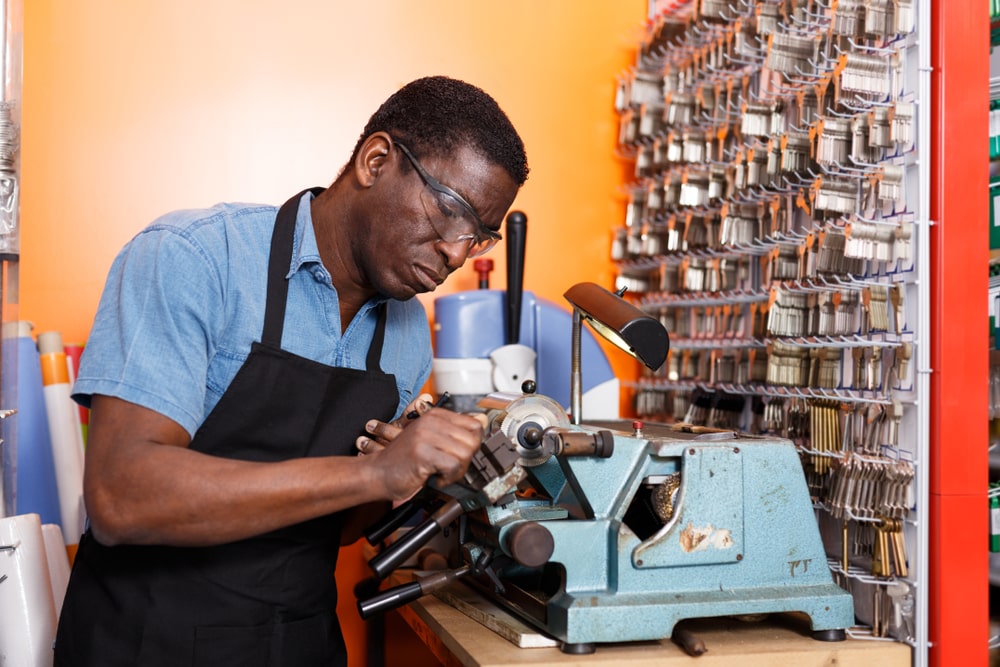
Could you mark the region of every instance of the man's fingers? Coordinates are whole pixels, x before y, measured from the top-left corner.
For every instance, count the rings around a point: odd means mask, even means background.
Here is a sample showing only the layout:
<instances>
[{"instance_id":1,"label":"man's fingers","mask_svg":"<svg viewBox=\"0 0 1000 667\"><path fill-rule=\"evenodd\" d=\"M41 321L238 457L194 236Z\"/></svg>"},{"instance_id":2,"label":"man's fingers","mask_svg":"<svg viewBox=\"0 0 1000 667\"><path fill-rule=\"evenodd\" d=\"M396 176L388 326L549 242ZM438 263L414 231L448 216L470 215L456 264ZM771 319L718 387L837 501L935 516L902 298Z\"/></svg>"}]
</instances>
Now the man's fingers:
<instances>
[{"instance_id":1,"label":"man's fingers","mask_svg":"<svg viewBox=\"0 0 1000 667\"><path fill-rule=\"evenodd\" d=\"M356 439L356 447L360 453L365 455L372 454L384 449L385 446L366 436L361 436Z\"/></svg>"},{"instance_id":2,"label":"man's fingers","mask_svg":"<svg viewBox=\"0 0 1000 667\"><path fill-rule=\"evenodd\" d=\"M392 423L387 423L376 420L369 420L366 424L365 431L373 438L381 443L386 444L390 442L394 439L402 432L402 428Z\"/></svg>"},{"instance_id":3,"label":"man's fingers","mask_svg":"<svg viewBox=\"0 0 1000 667\"><path fill-rule=\"evenodd\" d=\"M430 410L433 406L433 397L429 394L424 393L420 395L408 404L404 410L402 415L392 423L402 428L410 422Z\"/></svg>"}]
</instances>

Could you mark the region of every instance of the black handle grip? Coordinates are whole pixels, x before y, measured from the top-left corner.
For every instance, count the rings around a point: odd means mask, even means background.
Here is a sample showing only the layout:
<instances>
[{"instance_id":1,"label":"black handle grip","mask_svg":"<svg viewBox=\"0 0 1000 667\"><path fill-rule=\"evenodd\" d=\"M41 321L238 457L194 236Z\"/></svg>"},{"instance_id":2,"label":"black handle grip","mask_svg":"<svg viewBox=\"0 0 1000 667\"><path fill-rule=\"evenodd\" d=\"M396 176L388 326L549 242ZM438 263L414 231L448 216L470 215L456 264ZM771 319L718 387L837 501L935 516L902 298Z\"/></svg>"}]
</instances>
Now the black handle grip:
<instances>
[{"instance_id":1,"label":"black handle grip","mask_svg":"<svg viewBox=\"0 0 1000 667\"><path fill-rule=\"evenodd\" d=\"M376 523L368 529L365 536L366 540L373 546L378 544L407 522L411 518L424 506L423 501L417 496L400 505L389 512Z\"/></svg>"},{"instance_id":2,"label":"black handle grip","mask_svg":"<svg viewBox=\"0 0 1000 667\"><path fill-rule=\"evenodd\" d=\"M464 510L459 502L453 499L448 502L418 527L408 532L370 560L368 565L377 578L383 579L415 553L446 526L462 514Z\"/></svg>"},{"instance_id":3,"label":"black handle grip","mask_svg":"<svg viewBox=\"0 0 1000 667\"><path fill-rule=\"evenodd\" d=\"M366 600L357 602L359 613L363 619L367 619L373 615L394 609L442 588L470 571L470 567L467 565L457 569L437 572L420 577L413 582L393 587Z\"/></svg>"},{"instance_id":4,"label":"black handle grip","mask_svg":"<svg viewBox=\"0 0 1000 667\"><path fill-rule=\"evenodd\" d=\"M506 344L518 344L519 337L526 242L526 215L520 211L512 211L507 215L505 232L507 239L507 287L505 300L506 306Z\"/></svg>"},{"instance_id":5,"label":"black handle grip","mask_svg":"<svg viewBox=\"0 0 1000 667\"><path fill-rule=\"evenodd\" d=\"M367 620L373 616L399 607L423 596L424 592L419 582L414 582L390 588L373 597L366 600L359 600L357 604L361 618Z\"/></svg>"}]
</instances>

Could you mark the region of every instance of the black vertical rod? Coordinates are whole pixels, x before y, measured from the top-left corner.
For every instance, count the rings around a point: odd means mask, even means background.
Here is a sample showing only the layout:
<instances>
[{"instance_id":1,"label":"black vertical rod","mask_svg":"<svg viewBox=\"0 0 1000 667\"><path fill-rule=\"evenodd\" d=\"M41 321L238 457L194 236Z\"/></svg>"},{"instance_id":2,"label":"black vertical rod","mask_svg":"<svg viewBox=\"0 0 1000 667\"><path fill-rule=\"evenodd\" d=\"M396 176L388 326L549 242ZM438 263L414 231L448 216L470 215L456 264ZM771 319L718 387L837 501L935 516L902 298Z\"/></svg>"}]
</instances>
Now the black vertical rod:
<instances>
[{"instance_id":1,"label":"black vertical rod","mask_svg":"<svg viewBox=\"0 0 1000 667\"><path fill-rule=\"evenodd\" d=\"M526 215L519 211L511 211L506 218L507 254L507 288L505 297L506 313L506 344L517 344L519 340L520 322L522 298L526 240Z\"/></svg>"}]
</instances>

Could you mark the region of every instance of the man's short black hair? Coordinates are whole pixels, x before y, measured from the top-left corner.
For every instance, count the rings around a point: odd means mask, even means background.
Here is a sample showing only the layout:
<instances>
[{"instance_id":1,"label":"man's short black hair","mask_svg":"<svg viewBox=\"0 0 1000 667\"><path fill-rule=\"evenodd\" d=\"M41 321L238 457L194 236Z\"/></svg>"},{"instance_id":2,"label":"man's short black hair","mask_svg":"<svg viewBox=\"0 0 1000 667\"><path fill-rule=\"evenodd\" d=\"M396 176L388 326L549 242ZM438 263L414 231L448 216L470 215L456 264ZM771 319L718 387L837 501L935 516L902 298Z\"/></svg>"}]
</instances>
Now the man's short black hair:
<instances>
[{"instance_id":1,"label":"man's short black hair","mask_svg":"<svg viewBox=\"0 0 1000 667\"><path fill-rule=\"evenodd\" d=\"M479 88L462 81L442 76L432 76L415 80L400 89L386 100L370 118L352 153L351 162L355 160L363 142L374 133L382 131L405 144L418 157L432 155L440 157L449 155L462 145L472 147L489 160L505 169L519 186L526 181L529 169L523 143L507 116L491 96Z\"/></svg>"}]
</instances>

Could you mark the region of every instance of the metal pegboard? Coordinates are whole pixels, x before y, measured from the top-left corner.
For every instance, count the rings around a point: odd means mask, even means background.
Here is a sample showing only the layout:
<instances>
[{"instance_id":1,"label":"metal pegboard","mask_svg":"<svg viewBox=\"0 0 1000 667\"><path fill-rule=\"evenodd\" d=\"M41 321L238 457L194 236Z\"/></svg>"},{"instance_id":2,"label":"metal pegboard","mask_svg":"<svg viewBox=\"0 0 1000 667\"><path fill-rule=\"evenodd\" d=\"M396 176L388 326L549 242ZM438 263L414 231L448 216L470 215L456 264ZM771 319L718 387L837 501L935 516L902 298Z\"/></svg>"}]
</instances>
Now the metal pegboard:
<instances>
[{"instance_id":1,"label":"metal pegboard","mask_svg":"<svg viewBox=\"0 0 1000 667\"><path fill-rule=\"evenodd\" d=\"M662 371L641 376L636 387L638 413L647 417L781 435L798 444L836 577L855 595L859 618L868 625L857 636L897 639L915 647L915 664L924 663L927 649L926 523L917 519L927 492L926 340L927 290L927 177L921 168L921 99L926 99L926 42L917 41L917 7L909 0L802 0L715 2L650 2L650 21L634 67L618 79L619 152L635 161L626 217L615 231L610 253L618 268L617 288L626 287L643 308L659 317L671 333L671 354ZM891 493L901 509L889 512L875 495ZM859 485L846 496L845 480Z\"/></svg>"}]
</instances>

